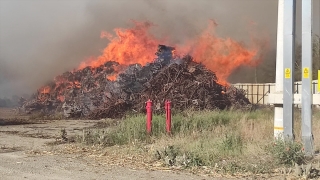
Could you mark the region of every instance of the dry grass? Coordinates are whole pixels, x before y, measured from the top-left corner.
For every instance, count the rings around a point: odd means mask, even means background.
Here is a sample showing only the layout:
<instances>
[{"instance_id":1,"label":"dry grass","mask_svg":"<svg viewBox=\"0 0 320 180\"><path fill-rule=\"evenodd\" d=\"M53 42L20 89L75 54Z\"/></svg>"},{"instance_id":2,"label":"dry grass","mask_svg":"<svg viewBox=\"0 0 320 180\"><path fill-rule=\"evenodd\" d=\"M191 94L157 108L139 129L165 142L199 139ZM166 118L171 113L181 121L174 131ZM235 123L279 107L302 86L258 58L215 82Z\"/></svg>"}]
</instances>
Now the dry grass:
<instances>
[{"instance_id":1,"label":"dry grass","mask_svg":"<svg viewBox=\"0 0 320 180\"><path fill-rule=\"evenodd\" d=\"M273 117L274 113L272 109L263 109L251 112L235 111L204 111L200 112L188 111L172 116L173 123L171 136L167 135L165 131L165 120L163 116L153 116L153 134L150 136L146 135L145 126L145 115L131 116L107 129L90 129L86 131L78 138L78 142L84 143L88 145L101 148L100 152L105 151L103 158L115 149L119 156L124 157L128 159L127 155L134 158L134 162L139 161L148 166L161 162L163 166L169 166L166 162L167 158L173 153L175 158L184 156L188 158L188 163L184 164L184 168L205 167L211 167L209 172L220 173L229 173L234 174L239 172L264 173L270 173L280 165L276 163L276 158L269 153L278 150L271 146L274 142L273 131ZM314 112L313 128L315 140L315 146L317 150L320 146L320 130L320 112ZM294 130L296 137L296 141L300 142L301 135L301 118L300 113L296 110L295 119ZM156 151L161 156L160 161L155 156ZM176 167L182 165L172 164Z\"/></svg>"}]
</instances>

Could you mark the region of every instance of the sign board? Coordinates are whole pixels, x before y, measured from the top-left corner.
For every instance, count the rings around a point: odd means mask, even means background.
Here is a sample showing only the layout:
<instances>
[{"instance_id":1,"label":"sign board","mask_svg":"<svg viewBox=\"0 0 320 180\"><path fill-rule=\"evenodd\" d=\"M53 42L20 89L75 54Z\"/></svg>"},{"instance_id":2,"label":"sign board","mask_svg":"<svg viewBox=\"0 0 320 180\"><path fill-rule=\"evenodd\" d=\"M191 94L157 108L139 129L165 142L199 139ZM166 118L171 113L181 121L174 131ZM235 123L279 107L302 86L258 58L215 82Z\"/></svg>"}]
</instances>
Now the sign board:
<instances>
[{"instance_id":1,"label":"sign board","mask_svg":"<svg viewBox=\"0 0 320 180\"><path fill-rule=\"evenodd\" d=\"M286 79L291 78L291 72L290 68L285 68L285 78L288 78Z\"/></svg>"},{"instance_id":2,"label":"sign board","mask_svg":"<svg viewBox=\"0 0 320 180\"><path fill-rule=\"evenodd\" d=\"M309 68L303 68L303 78L309 78L310 77L309 74L310 70L309 72Z\"/></svg>"}]
</instances>

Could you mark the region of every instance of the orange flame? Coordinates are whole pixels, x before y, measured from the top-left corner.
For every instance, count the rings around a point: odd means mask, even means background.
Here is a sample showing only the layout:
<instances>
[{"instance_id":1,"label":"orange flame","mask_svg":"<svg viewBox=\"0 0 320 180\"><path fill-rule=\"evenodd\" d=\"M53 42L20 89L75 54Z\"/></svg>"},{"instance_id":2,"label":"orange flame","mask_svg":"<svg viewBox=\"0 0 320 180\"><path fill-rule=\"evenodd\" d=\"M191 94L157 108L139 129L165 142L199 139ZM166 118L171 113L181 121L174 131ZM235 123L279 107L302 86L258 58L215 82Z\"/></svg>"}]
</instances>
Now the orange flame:
<instances>
[{"instance_id":1,"label":"orange flame","mask_svg":"<svg viewBox=\"0 0 320 180\"><path fill-rule=\"evenodd\" d=\"M57 98L59 100L62 102L64 102L65 98L63 95L58 95Z\"/></svg>"},{"instance_id":2,"label":"orange flame","mask_svg":"<svg viewBox=\"0 0 320 180\"><path fill-rule=\"evenodd\" d=\"M117 36L115 37L107 32L101 32L101 38L106 38L110 41L109 45L105 48L100 56L96 58L92 58L89 60L80 64L79 69L82 69L88 66L97 67L103 64L108 61L112 60L118 62L123 65L127 65L135 63L139 63L144 66L146 63L150 62L155 58L155 54L157 47L161 40L158 40L153 36L149 33L149 29L154 25L148 22L142 23L138 22L134 22L135 27L131 29L122 29L118 28L114 30Z\"/></svg>"},{"instance_id":3,"label":"orange flame","mask_svg":"<svg viewBox=\"0 0 320 180\"><path fill-rule=\"evenodd\" d=\"M52 89L48 86L47 86L40 88L39 91L41 94L49 94L51 90Z\"/></svg>"},{"instance_id":4,"label":"orange flame","mask_svg":"<svg viewBox=\"0 0 320 180\"><path fill-rule=\"evenodd\" d=\"M236 41L229 38L224 39L218 37L215 33L216 23L213 21L211 21L207 28L203 32L200 36L188 42L186 46L180 47L180 50L191 55L195 61L204 64L207 68L216 73L216 74L219 79L219 83L224 84L228 84L227 79L233 71L242 65L253 66L259 64L255 57L256 57L258 50L254 49L246 49L243 45Z\"/></svg>"},{"instance_id":5,"label":"orange flame","mask_svg":"<svg viewBox=\"0 0 320 180\"><path fill-rule=\"evenodd\" d=\"M106 78L111 81L115 81L117 78L118 74L114 74L112 75L108 75Z\"/></svg>"},{"instance_id":6,"label":"orange flame","mask_svg":"<svg viewBox=\"0 0 320 180\"><path fill-rule=\"evenodd\" d=\"M79 81L75 81L73 82L75 87L77 88L81 88L81 83Z\"/></svg>"},{"instance_id":7,"label":"orange flame","mask_svg":"<svg viewBox=\"0 0 320 180\"><path fill-rule=\"evenodd\" d=\"M221 84L227 84L227 79L234 70L243 65L255 66L259 62L255 60L260 48L248 49L242 44L230 38L219 38L215 33L216 23L212 20L208 27L198 36L190 39L186 41L186 45L175 45L177 51L172 52L176 55L177 53L184 54L189 54L193 57L195 61L204 64L209 69L215 72ZM107 32L102 32L100 37L106 38L110 41L109 45L103 50L102 54L96 58L91 58L80 64L79 69L82 69L88 66L97 67L111 60L115 61L122 65L127 65L135 63L139 63L142 65L153 61L158 44L164 43L163 40L160 40L151 35L149 31L153 24L146 22L143 23L139 22L134 22L135 26L131 29L122 29L118 28L114 30L116 34L116 37ZM114 74L107 77L110 80L115 80L118 74Z\"/></svg>"},{"instance_id":8,"label":"orange flame","mask_svg":"<svg viewBox=\"0 0 320 180\"><path fill-rule=\"evenodd\" d=\"M260 56L262 53L258 51L263 47L258 46L252 49L248 49L242 44L230 38L222 38L217 36L215 32L216 24L213 20L209 25L199 36L187 39L185 45L170 45L176 47L172 52L173 56L177 56L185 54L189 54L193 57L194 61L204 64L209 69L215 72L219 80L219 83L223 85L228 85L227 79L234 70L243 65L256 66L259 62L258 52ZM159 44L166 44L163 40L158 39L151 35L149 31L153 25L150 23L146 23L134 22L135 26L130 29L114 29L116 36L114 36L107 32L102 32L100 37L106 38L110 41L109 45L105 48L100 56L96 57L92 57L86 61L80 64L79 69L82 69L90 65L96 77L101 76L93 68L104 64L109 61L115 61L121 64L113 67L114 72L106 77L108 80L115 81L119 73L123 71L126 66L136 63L143 65L154 60L156 51ZM55 97L62 102L65 101L65 93L72 88L81 88L82 84L78 81L70 81L62 76L58 76L54 79L55 83L51 90L50 86L41 87L38 92L38 99L44 102L51 97ZM84 93L92 90L92 88L83 88ZM94 82L96 88L100 86L99 82Z\"/></svg>"}]
</instances>

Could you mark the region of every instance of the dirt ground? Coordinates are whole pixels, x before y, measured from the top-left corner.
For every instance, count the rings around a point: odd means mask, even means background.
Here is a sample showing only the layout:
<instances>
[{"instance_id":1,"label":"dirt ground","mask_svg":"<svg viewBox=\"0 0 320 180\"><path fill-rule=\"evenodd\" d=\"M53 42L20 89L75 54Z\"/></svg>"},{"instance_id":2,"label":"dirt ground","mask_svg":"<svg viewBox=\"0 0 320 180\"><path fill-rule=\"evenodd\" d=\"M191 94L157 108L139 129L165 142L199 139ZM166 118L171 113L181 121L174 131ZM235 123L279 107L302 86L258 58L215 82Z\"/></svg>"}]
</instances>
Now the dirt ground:
<instances>
[{"instance_id":1,"label":"dirt ground","mask_svg":"<svg viewBox=\"0 0 320 180\"><path fill-rule=\"evenodd\" d=\"M1 109L0 112L0 172L2 180L10 180L31 179L35 180L52 179L83 179L87 180L110 179L173 179L181 180L188 179L214 179L205 176L195 175L184 172L180 172L157 170L149 170L129 168L124 165L113 165L97 163L90 158L83 156L78 156L74 154L59 154L51 153L65 147L62 145L50 145L50 143L56 142L58 136L59 138L62 129L65 129L69 135L75 135L81 133L83 128L93 126L100 122L92 120L70 120L30 121L25 117L17 116L13 110L9 109Z\"/></svg>"}]
</instances>

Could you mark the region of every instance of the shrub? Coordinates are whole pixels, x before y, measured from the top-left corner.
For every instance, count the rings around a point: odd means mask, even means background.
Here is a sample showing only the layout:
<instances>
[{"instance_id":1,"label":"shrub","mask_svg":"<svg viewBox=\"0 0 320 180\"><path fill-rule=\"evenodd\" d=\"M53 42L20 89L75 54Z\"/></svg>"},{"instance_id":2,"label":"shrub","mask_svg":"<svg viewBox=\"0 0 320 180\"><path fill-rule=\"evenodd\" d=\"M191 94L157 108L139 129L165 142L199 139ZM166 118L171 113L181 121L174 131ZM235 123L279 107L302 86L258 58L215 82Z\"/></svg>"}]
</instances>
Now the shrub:
<instances>
[{"instance_id":1,"label":"shrub","mask_svg":"<svg viewBox=\"0 0 320 180\"><path fill-rule=\"evenodd\" d=\"M303 147L301 143L293 141L288 141L276 140L273 144L268 146L268 150L275 159L278 162L276 163L287 165L294 165L295 163L300 164L301 164L305 161L305 157L303 152L302 151L302 147Z\"/></svg>"}]
</instances>

